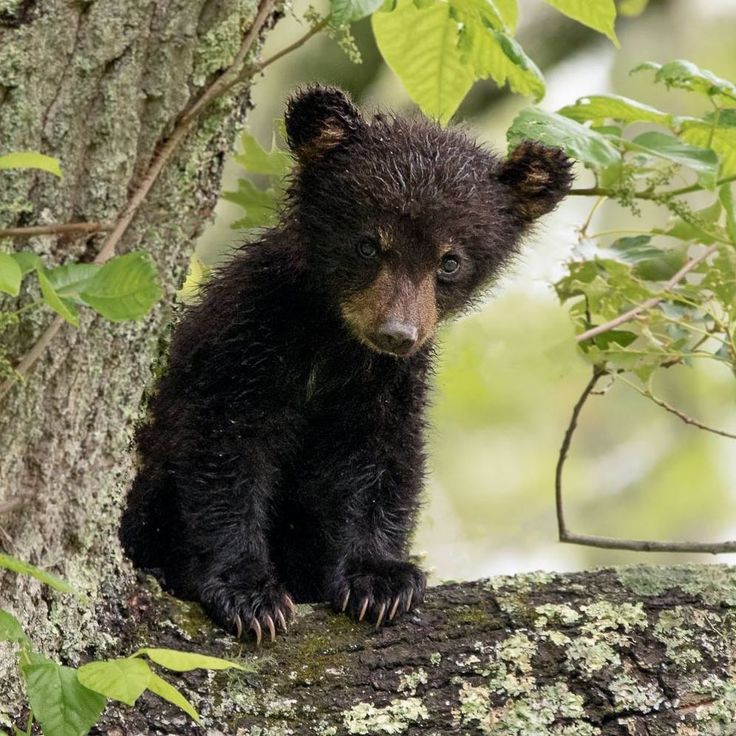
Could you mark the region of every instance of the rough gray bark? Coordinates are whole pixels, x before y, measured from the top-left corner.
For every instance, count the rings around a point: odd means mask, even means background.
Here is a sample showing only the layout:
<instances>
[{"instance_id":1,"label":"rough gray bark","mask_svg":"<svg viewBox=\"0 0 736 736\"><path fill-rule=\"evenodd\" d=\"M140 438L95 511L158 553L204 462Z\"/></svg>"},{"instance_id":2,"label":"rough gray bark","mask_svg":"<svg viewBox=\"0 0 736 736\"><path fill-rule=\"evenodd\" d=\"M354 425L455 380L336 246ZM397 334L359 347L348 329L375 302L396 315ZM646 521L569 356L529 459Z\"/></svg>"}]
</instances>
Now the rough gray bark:
<instances>
[{"instance_id":1,"label":"rough gray bark","mask_svg":"<svg viewBox=\"0 0 736 736\"><path fill-rule=\"evenodd\" d=\"M242 85L210 108L163 172L118 250L143 249L152 255L167 293L154 312L140 322L113 324L86 312L79 330L66 325L25 382L16 386L0 405L0 503L12 496L24 496L25 504L0 517L0 549L60 573L65 579L96 597L102 590L115 591L129 574L115 540L118 515L130 469L129 436L170 311L172 293L179 283L195 240L215 203L223 158L232 147L235 128L243 120L248 102L247 89ZM257 0L0 0L0 153L34 149L59 158L64 175L62 181L42 172L3 172L0 190L0 227L83 221L114 222L160 145L172 131L177 119L216 74L230 63L254 15ZM75 606L56 607L33 582L0 575L0 605L11 607L45 649L73 651L106 638L91 612ZM104 234L78 238L46 236L0 244L2 248L31 247L51 266L69 259L90 261L98 253ZM14 362L23 355L52 319L46 309L25 316L17 328L0 333L2 351ZM11 660L0 650L0 682L7 682ZM25 291L21 300L30 302L36 295Z\"/></svg>"},{"instance_id":2,"label":"rough gray bark","mask_svg":"<svg viewBox=\"0 0 736 736\"><path fill-rule=\"evenodd\" d=\"M94 734L218 734L259 736L373 734L491 734L495 736L721 736L736 733L736 684L733 678L736 599L736 569L718 566L638 567L561 575L542 573L435 587L429 591L425 603L397 624L377 631L320 607L301 606L289 633L257 650L251 641L241 645L209 624L196 605L184 604L158 592L149 580L130 590L124 601L100 600L95 614L116 637L112 644L86 652L84 657L125 656L144 643L231 657L252 668L252 672L162 674L184 690L204 718L200 728L173 707L147 694L133 708L110 706Z\"/></svg>"}]
</instances>

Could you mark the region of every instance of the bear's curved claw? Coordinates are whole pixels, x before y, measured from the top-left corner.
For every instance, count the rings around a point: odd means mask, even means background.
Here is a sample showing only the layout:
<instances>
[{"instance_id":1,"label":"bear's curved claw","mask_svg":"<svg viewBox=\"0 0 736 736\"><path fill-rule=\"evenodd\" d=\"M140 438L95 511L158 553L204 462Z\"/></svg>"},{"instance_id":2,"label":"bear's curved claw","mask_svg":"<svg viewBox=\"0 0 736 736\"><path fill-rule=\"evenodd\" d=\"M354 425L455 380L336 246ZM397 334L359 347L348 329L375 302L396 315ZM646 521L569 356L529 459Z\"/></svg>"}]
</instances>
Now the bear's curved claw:
<instances>
[{"instance_id":1,"label":"bear's curved claw","mask_svg":"<svg viewBox=\"0 0 736 736\"><path fill-rule=\"evenodd\" d=\"M346 561L339 572L332 599L334 611L346 613L358 621L372 621L377 629L391 622L400 615L409 611L422 600L426 582L425 574L416 566L411 563L392 559L362 559Z\"/></svg>"}]
</instances>

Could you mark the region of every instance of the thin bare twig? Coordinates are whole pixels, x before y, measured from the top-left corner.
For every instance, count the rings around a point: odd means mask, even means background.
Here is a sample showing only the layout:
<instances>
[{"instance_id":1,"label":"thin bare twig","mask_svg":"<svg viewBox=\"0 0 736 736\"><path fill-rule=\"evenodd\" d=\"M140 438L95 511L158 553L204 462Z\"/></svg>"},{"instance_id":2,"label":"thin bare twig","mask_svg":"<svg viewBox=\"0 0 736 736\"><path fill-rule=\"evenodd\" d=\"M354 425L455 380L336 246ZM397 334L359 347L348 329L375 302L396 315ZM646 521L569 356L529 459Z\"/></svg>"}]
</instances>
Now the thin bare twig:
<instances>
[{"instance_id":1,"label":"thin bare twig","mask_svg":"<svg viewBox=\"0 0 736 736\"><path fill-rule=\"evenodd\" d=\"M649 200L658 200L664 197L671 198L703 190L701 185L696 183L681 188L663 192L646 191L634 192L634 197L638 199ZM610 189L596 186L587 188L573 188L568 193L569 195L580 196L611 197L615 195L614 191ZM715 184L718 186L736 181L736 174L719 179Z\"/></svg>"},{"instance_id":2,"label":"thin bare twig","mask_svg":"<svg viewBox=\"0 0 736 736\"><path fill-rule=\"evenodd\" d=\"M564 466L581 411L599 381L606 374L602 370L594 368L592 377L586 385L574 407L571 418L565 433L559 453L555 475L555 494L557 522L560 541L564 541L562 537L567 537L568 533L567 525L565 520L562 487L562 474Z\"/></svg>"},{"instance_id":3,"label":"thin bare twig","mask_svg":"<svg viewBox=\"0 0 736 736\"><path fill-rule=\"evenodd\" d=\"M168 161L189 133L198 117L214 100L223 94L241 79L241 73L245 60L264 25L272 13L277 0L261 0L254 19L231 65L219 75L191 106L180 117L171 135L158 150L142 180L123 210L94 260L95 263L103 263L113 256L120 241ZM35 362L43 353L59 331L63 324L63 319L57 316L35 344L15 368L15 376L0 384L0 400L4 397L16 382L17 378L27 373Z\"/></svg>"},{"instance_id":4,"label":"thin bare twig","mask_svg":"<svg viewBox=\"0 0 736 736\"><path fill-rule=\"evenodd\" d=\"M576 341L580 343L611 330L631 320L644 311L654 307L664 300L664 295L651 298L613 319L607 322L589 329L576 336ZM667 292L686 276L690 271L718 250L718 246L714 245L706 249L683 265L663 286L662 291Z\"/></svg>"},{"instance_id":5,"label":"thin bare twig","mask_svg":"<svg viewBox=\"0 0 736 736\"><path fill-rule=\"evenodd\" d=\"M73 223L41 225L0 229L0 238L5 237L31 237L43 235L84 235L113 230L113 225L108 223L88 222L80 222L78 223Z\"/></svg>"},{"instance_id":6,"label":"thin bare twig","mask_svg":"<svg viewBox=\"0 0 736 736\"><path fill-rule=\"evenodd\" d=\"M642 395L649 399L659 406L680 419L685 423L711 433L724 437L732 439L736 439L736 434L727 431L714 428L704 424L661 399L650 392L642 392Z\"/></svg>"},{"instance_id":7,"label":"thin bare twig","mask_svg":"<svg viewBox=\"0 0 736 736\"><path fill-rule=\"evenodd\" d=\"M599 548L654 552L703 553L718 554L736 552L736 541L711 542L665 541L622 539L592 535L578 534L570 531L565 519L562 483L563 470L569 451L573 435L576 429L580 414L589 397L593 394L597 382L608 373L598 368L594 368L593 376L586 385L574 407L571 418L563 439L558 458L555 476L555 493L558 536L560 542Z\"/></svg>"},{"instance_id":8,"label":"thin bare twig","mask_svg":"<svg viewBox=\"0 0 736 736\"><path fill-rule=\"evenodd\" d=\"M252 74L259 73L272 64L281 58L297 49L303 45L315 35L327 26L330 21L330 17L328 16L317 23L313 26L302 36L293 43L273 55L265 60L255 64L246 71Z\"/></svg>"}]
</instances>

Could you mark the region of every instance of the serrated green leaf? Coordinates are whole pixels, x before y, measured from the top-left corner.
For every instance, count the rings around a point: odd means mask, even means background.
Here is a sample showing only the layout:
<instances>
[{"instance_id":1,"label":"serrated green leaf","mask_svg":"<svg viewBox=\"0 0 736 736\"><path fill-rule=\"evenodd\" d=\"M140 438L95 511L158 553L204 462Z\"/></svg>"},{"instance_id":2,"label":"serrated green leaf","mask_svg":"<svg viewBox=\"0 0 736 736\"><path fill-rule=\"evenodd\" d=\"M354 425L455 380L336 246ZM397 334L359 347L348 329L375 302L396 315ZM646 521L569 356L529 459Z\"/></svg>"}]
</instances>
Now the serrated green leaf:
<instances>
[{"instance_id":1,"label":"serrated green leaf","mask_svg":"<svg viewBox=\"0 0 736 736\"><path fill-rule=\"evenodd\" d=\"M620 46L615 31L616 7L614 0L544 0L550 5L569 17L605 35L613 42L616 47Z\"/></svg>"},{"instance_id":2,"label":"serrated green leaf","mask_svg":"<svg viewBox=\"0 0 736 736\"><path fill-rule=\"evenodd\" d=\"M232 224L231 229L244 229L268 227L274 224L277 218L278 193L273 189L261 189L247 179L239 179L237 191L226 191L221 194L222 198L238 205L245 210L245 216Z\"/></svg>"},{"instance_id":3,"label":"serrated green leaf","mask_svg":"<svg viewBox=\"0 0 736 736\"><path fill-rule=\"evenodd\" d=\"M195 722L200 723L200 718L199 714L180 691L157 675L152 672L148 684L148 690L176 706L189 715Z\"/></svg>"},{"instance_id":4,"label":"serrated green leaf","mask_svg":"<svg viewBox=\"0 0 736 736\"><path fill-rule=\"evenodd\" d=\"M134 320L144 317L160 297L161 291L155 266L147 254L139 252L133 252L109 260L84 284L79 292L79 298L104 317L112 321Z\"/></svg>"},{"instance_id":5,"label":"serrated green leaf","mask_svg":"<svg viewBox=\"0 0 736 736\"><path fill-rule=\"evenodd\" d=\"M35 718L40 724L45 736L84 736L97 721L105 707L105 697L86 688L77 678L77 671L71 668L61 666L50 660L36 656L31 664L25 664L20 667L26 683L29 703Z\"/></svg>"},{"instance_id":6,"label":"serrated green leaf","mask_svg":"<svg viewBox=\"0 0 736 736\"><path fill-rule=\"evenodd\" d=\"M11 295L12 296L18 296L22 279L22 271L16 260L10 254L4 253L0 253L0 291Z\"/></svg>"},{"instance_id":7,"label":"serrated green leaf","mask_svg":"<svg viewBox=\"0 0 736 736\"><path fill-rule=\"evenodd\" d=\"M69 263L65 265L46 270L45 273L49 281L53 288L60 297L67 297L72 298L77 297L81 290L93 276L95 276L102 266L94 264Z\"/></svg>"},{"instance_id":8,"label":"serrated green leaf","mask_svg":"<svg viewBox=\"0 0 736 736\"><path fill-rule=\"evenodd\" d=\"M591 95L579 99L574 105L566 106L559 110L559 114L580 122L591 122L599 125L608 120L614 120L626 123L641 122L651 122L667 126L673 121L673 116L650 106L622 96L614 95Z\"/></svg>"},{"instance_id":9,"label":"serrated green leaf","mask_svg":"<svg viewBox=\"0 0 736 736\"><path fill-rule=\"evenodd\" d=\"M0 609L0 641L13 642L21 642L27 640L24 630L20 624L14 616L4 609Z\"/></svg>"},{"instance_id":10,"label":"serrated green leaf","mask_svg":"<svg viewBox=\"0 0 736 736\"><path fill-rule=\"evenodd\" d=\"M673 136L655 131L650 131L638 136L631 142L633 146L653 155L683 166L690 168L698 175L698 179L702 186L708 189L714 189L716 184L719 170L719 160L717 155L713 150L697 146L681 141Z\"/></svg>"},{"instance_id":11,"label":"serrated green leaf","mask_svg":"<svg viewBox=\"0 0 736 736\"><path fill-rule=\"evenodd\" d=\"M56 292L48 278L46 271L41 265L38 265L36 271L39 281L44 302L65 320L74 326L79 328L79 316L74 305L70 300L61 298Z\"/></svg>"},{"instance_id":12,"label":"serrated green leaf","mask_svg":"<svg viewBox=\"0 0 736 736\"><path fill-rule=\"evenodd\" d=\"M343 24L357 21L369 16L381 7L385 0L330 0L330 13L331 21L336 24Z\"/></svg>"},{"instance_id":13,"label":"serrated green leaf","mask_svg":"<svg viewBox=\"0 0 736 736\"><path fill-rule=\"evenodd\" d=\"M86 687L109 698L132 706L149 685L153 673L145 660L137 658L123 658L117 659L91 662L80 667L78 671L79 681Z\"/></svg>"},{"instance_id":14,"label":"serrated green leaf","mask_svg":"<svg viewBox=\"0 0 736 736\"><path fill-rule=\"evenodd\" d=\"M674 88L692 91L725 101L736 102L736 85L729 81L718 77L708 70L701 69L691 62L686 60L676 60L663 64L659 64L655 62L645 62L632 69L631 74L644 70L655 70L655 81L664 83L667 88Z\"/></svg>"},{"instance_id":15,"label":"serrated green leaf","mask_svg":"<svg viewBox=\"0 0 736 736\"><path fill-rule=\"evenodd\" d=\"M513 147L525 139L539 140L544 143L561 147L572 157L594 170L601 171L619 165L621 161L621 155L606 137L568 118L558 114L544 111L538 108L529 107L523 110L514 120L507 133L509 144Z\"/></svg>"},{"instance_id":16,"label":"serrated green leaf","mask_svg":"<svg viewBox=\"0 0 736 736\"><path fill-rule=\"evenodd\" d=\"M459 48L463 61L471 67L476 79L491 78L500 86L507 84L516 93L533 97L536 101L544 97L545 87L544 79L540 71L515 40L501 30L494 29L491 17L478 6L486 5L485 0L451 0L452 11L462 26L460 35ZM500 18L495 21L500 24Z\"/></svg>"},{"instance_id":17,"label":"serrated green leaf","mask_svg":"<svg viewBox=\"0 0 736 736\"><path fill-rule=\"evenodd\" d=\"M24 562L4 553L0 553L0 568L7 569L16 573L28 575L49 586L62 592L79 595L70 585L55 576L28 563Z\"/></svg>"},{"instance_id":18,"label":"serrated green leaf","mask_svg":"<svg viewBox=\"0 0 736 736\"><path fill-rule=\"evenodd\" d=\"M11 254L20 268L23 276L24 276L31 271L35 270L40 263L41 262L39 256L35 253L31 251L19 251Z\"/></svg>"},{"instance_id":19,"label":"serrated green leaf","mask_svg":"<svg viewBox=\"0 0 736 736\"><path fill-rule=\"evenodd\" d=\"M289 172L293 162L289 154L280 149L272 142L271 150L267 151L261 147L253 135L244 131L240 136L240 152L232 158L250 173L261 174L281 178Z\"/></svg>"},{"instance_id":20,"label":"serrated green leaf","mask_svg":"<svg viewBox=\"0 0 736 736\"><path fill-rule=\"evenodd\" d=\"M722 205L726 215L726 230L730 239L732 244L736 245L736 211L731 182L721 185L719 192L719 199Z\"/></svg>"},{"instance_id":21,"label":"serrated green leaf","mask_svg":"<svg viewBox=\"0 0 736 736\"><path fill-rule=\"evenodd\" d=\"M426 115L445 123L449 120L474 82L473 70L464 60L459 48L460 30L448 4L443 2L436 2L425 8L420 9L410 0L398 0L393 10L382 10L372 15L372 25L376 41L384 60L401 81L412 99Z\"/></svg>"},{"instance_id":22,"label":"serrated green leaf","mask_svg":"<svg viewBox=\"0 0 736 736\"><path fill-rule=\"evenodd\" d=\"M132 656L146 656L156 663L173 671L184 672L196 669L219 670L234 669L245 670L246 668L237 663L216 657L190 652L160 648L142 648Z\"/></svg>"},{"instance_id":23,"label":"serrated green leaf","mask_svg":"<svg viewBox=\"0 0 736 736\"><path fill-rule=\"evenodd\" d=\"M37 169L49 172L60 178L62 175L58 160L52 157L33 151L27 151L23 152L15 152L0 156L0 170L5 169Z\"/></svg>"}]
</instances>

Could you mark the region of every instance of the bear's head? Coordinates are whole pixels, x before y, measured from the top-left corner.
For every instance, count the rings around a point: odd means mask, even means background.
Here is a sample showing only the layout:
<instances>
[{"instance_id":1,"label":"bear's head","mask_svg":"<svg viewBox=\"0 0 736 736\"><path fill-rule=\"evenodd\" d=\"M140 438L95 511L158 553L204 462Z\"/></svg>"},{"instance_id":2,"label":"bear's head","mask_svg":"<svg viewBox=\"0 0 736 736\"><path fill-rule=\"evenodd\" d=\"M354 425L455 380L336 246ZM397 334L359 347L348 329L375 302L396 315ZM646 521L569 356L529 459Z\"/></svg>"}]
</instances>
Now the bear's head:
<instances>
[{"instance_id":1,"label":"bear's head","mask_svg":"<svg viewBox=\"0 0 736 736\"><path fill-rule=\"evenodd\" d=\"M571 186L570 162L561 150L525 140L503 161L458 130L444 129L423 118L409 119L378 114L366 120L341 90L313 85L290 98L286 116L287 141L297 161L288 197L291 212L311 275L326 291L354 336L374 351L401 356L411 355L432 336L438 321L464 310L496 276L534 220L555 208Z\"/></svg>"}]
</instances>

